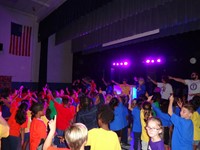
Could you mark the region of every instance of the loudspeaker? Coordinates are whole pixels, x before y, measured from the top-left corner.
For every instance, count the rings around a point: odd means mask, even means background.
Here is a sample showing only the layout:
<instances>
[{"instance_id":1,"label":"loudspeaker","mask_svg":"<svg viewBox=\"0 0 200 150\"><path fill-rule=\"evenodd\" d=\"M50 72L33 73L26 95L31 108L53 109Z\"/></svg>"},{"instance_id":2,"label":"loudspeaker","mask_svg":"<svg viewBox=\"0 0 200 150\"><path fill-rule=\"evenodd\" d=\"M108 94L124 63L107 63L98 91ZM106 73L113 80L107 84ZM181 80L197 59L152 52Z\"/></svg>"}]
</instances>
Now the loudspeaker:
<instances>
[{"instance_id":1,"label":"loudspeaker","mask_svg":"<svg viewBox=\"0 0 200 150\"><path fill-rule=\"evenodd\" d=\"M3 43L0 43L0 51L3 51Z\"/></svg>"}]
</instances>

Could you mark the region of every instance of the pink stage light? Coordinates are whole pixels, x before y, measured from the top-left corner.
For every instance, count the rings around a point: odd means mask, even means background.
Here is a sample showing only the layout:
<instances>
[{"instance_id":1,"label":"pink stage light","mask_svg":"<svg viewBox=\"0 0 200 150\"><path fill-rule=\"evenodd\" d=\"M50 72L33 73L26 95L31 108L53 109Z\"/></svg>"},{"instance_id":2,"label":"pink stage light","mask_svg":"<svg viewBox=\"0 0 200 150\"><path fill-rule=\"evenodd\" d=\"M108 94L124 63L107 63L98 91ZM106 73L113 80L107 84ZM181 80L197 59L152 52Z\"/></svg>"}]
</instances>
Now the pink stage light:
<instances>
[{"instance_id":1,"label":"pink stage light","mask_svg":"<svg viewBox=\"0 0 200 150\"><path fill-rule=\"evenodd\" d=\"M123 65L122 61L120 64L121 65Z\"/></svg>"},{"instance_id":2,"label":"pink stage light","mask_svg":"<svg viewBox=\"0 0 200 150\"><path fill-rule=\"evenodd\" d=\"M124 62L124 65L127 66L128 64L128 62Z\"/></svg>"},{"instance_id":3,"label":"pink stage light","mask_svg":"<svg viewBox=\"0 0 200 150\"><path fill-rule=\"evenodd\" d=\"M117 65L115 64L117 63L113 63L113 66Z\"/></svg>"},{"instance_id":4,"label":"pink stage light","mask_svg":"<svg viewBox=\"0 0 200 150\"><path fill-rule=\"evenodd\" d=\"M157 62L160 63L161 61L161 59L157 59Z\"/></svg>"},{"instance_id":5,"label":"pink stage light","mask_svg":"<svg viewBox=\"0 0 200 150\"><path fill-rule=\"evenodd\" d=\"M148 59L147 58L146 63L150 63L150 60Z\"/></svg>"},{"instance_id":6,"label":"pink stage light","mask_svg":"<svg viewBox=\"0 0 200 150\"><path fill-rule=\"evenodd\" d=\"M154 63L156 61L152 60L151 59L151 63Z\"/></svg>"},{"instance_id":7,"label":"pink stage light","mask_svg":"<svg viewBox=\"0 0 200 150\"><path fill-rule=\"evenodd\" d=\"M117 66L119 66L119 63L116 63Z\"/></svg>"}]
</instances>

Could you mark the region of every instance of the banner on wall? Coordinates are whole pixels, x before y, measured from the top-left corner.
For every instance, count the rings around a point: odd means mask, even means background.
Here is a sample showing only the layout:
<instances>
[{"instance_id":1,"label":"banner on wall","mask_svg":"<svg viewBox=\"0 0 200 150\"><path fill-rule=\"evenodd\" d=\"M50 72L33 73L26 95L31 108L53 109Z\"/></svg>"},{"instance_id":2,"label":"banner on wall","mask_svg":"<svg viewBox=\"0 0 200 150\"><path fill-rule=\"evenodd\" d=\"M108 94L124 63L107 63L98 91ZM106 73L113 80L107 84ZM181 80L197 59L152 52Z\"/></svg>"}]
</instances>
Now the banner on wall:
<instances>
[{"instance_id":1,"label":"banner on wall","mask_svg":"<svg viewBox=\"0 0 200 150\"><path fill-rule=\"evenodd\" d=\"M12 77L10 76L0 76L0 89L8 88L11 89Z\"/></svg>"},{"instance_id":2,"label":"banner on wall","mask_svg":"<svg viewBox=\"0 0 200 150\"><path fill-rule=\"evenodd\" d=\"M18 24L11 22L11 27L10 44L9 53L13 55L20 56L30 56L30 52L31 38L32 27L28 26L26 26Z\"/></svg>"}]
</instances>

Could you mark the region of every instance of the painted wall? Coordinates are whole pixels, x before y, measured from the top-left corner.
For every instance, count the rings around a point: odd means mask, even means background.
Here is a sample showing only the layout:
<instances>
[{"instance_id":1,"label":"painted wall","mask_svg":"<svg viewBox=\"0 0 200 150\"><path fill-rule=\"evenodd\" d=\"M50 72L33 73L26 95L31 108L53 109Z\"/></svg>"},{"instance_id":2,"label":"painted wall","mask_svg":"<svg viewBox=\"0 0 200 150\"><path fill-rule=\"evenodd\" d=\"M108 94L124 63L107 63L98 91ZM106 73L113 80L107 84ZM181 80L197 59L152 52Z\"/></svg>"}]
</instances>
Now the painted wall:
<instances>
[{"instance_id":1,"label":"painted wall","mask_svg":"<svg viewBox=\"0 0 200 150\"><path fill-rule=\"evenodd\" d=\"M73 55L71 52L71 41L67 41L58 45L55 45L55 34L49 37L48 46L48 58L47 77L47 82L50 83L71 83L72 81L72 69L73 59Z\"/></svg>"},{"instance_id":2,"label":"painted wall","mask_svg":"<svg viewBox=\"0 0 200 150\"><path fill-rule=\"evenodd\" d=\"M3 50L0 54L0 75L5 75L12 76L12 81L15 82L36 82L38 81L39 71L39 64L40 48L40 44L37 42L38 24L36 21L36 17L30 15L25 13L20 12L16 10L1 6L0 7L0 43L3 43ZM17 56L9 54L10 37L11 31L11 22L14 22L18 24L30 26L32 27L31 48L31 55L32 56L28 57Z\"/></svg>"}]
</instances>

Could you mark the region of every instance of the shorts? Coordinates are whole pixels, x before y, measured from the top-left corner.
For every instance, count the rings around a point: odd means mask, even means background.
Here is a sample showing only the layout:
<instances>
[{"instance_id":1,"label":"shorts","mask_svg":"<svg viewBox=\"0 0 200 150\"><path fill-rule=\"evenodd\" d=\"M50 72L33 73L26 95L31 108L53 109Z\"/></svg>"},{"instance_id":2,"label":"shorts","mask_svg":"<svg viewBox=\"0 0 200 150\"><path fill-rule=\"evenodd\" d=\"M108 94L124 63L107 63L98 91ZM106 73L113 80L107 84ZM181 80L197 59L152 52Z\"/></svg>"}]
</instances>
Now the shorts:
<instances>
[{"instance_id":1,"label":"shorts","mask_svg":"<svg viewBox=\"0 0 200 150\"><path fill-rule=\"evenodd\" d=\"M194 140L193 143L194 146L195 144L197 147L200 142L200 140Z\"/></svg>"}]
</instances>

